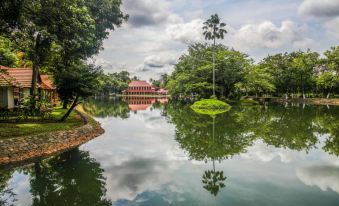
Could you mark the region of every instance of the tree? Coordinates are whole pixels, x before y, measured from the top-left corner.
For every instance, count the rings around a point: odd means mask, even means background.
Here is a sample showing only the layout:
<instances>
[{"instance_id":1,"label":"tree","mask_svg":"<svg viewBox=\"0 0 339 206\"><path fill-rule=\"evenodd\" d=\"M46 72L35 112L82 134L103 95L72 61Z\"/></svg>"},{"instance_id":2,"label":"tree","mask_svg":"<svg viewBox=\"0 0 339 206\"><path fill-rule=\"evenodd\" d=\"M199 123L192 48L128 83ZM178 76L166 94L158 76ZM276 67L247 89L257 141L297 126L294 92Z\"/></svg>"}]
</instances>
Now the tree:
<instances>
[{"instance_id":1,"label":"tree","mask_svg":"<svg viewBox=\"0 0 339 206\"><path fill-rule=\"evenodd\" d=\"M316 78L316 83L319 89L325 93L327 93L326 99L327 98L329 98L330 94L335 88L339 88L339 79L337 75L333 72L331 71L327 71L323 73Z\"/></svg>"},{"instance_id":2,"label":"tree","mask_svg":"<svg viewBox=\"0 0 339 206\"><path fill-rule=\"evenodd\" d=\"M5 66L11 67L15 67L19 64L19 60L17 56L16 55L15 49L13 47L13 43L7 38L0 36L0 65Z\"/></svg>"},{"instance_id":3,"label":"tree","mask_svg":"<svg viewBox=\"0 0 339 206\"><path fill-rule=\"evenodd\" d=\"M226 24L221 22L221 20L218 15L219 14L213 14L215 15L211 15L210 19L208 19L205 23L204 21L203 31L204 29L203 35L204 35L206 40L213 40L213 49L216 45L216 39L222 39L224 38L224 34L228 33L227 32L224 28L226 25ZM215 52L213 52L213 96L215 96Z\"/></svg>"},{"instance_id":4,"label":"tree","mask_svg":"<svg viewBox=\"0 0 339 206\"><path fill-rule=\"evenodd\" d=\"M246 93L246 96L248 93L252 93L256 94L256 96L260 93L270 93L275 91L275 87L273 83L272 84L273 78L270 73L269 73L264 69L257 65L250 67L244 74L244 78L243 82L241 82L237 83L236 87Z\"/></svg>"},{"instance_id":5,"label":"tree","mask_svg":"<svg viewBox=\"0 0 339 206\"><path fill-rule=\"evenodd\" d=\"M57 62L53 62L55 69L63 70L68 67L76 61L80 59L84 60L92 55L97 53L101 48L103 40L109 35L108 30L112 30L117 26L121 25L122 21L129 17L120 12L121 0L116 0L112 1L106 0L91 0L87 1L83 0L72 1L62 0L43 0L31 1L19 0L17 1L5 0L0 2L0 19L1 25L0 30L1 34L7 35L19 43L20 47L25 49L33 63L33 73L31 94L34 98L36 94L36 88L39 69L45 65L50 54L53 44L57 44L59 49L60 57Z\"/></svg>"},{"instance_id":6,"label":"tree","mask_svg":"<svg viewBox=\"0 0 339 206\"><path fill-rule=\"evenodd\" d=\"M58 92L62 99L67 100L67 102L72 102L72 105L61 119L61 121L65 121L75 107L78 105L80 98L86 98L91 96L95 94L98 90L99 80L99 76L102 72L101 68L93 65L87 65L83 62L73 63L70 68L60 71L55 74L55 79Z\"/></svg>"},{"instance_id":7,"label":"tree","mask_svg":"<svg viewBox=\"0 0 339 206\"><path fill-rule=\"evenodd\" d=\"M339 74L339 46L333 46L335 47L331 47L331 49L324 52L324 54L326 57L326 64L327 68L331 70L336 72L336 76L337 75Z\"/></svg>"},{"instance_id":8,"label":"tree","mask_svg":"<svg viewBox=\"0 0 339 206\"><path fill-rule=\"evenodd\" d=\"M312 86L313 82L312 75L313 77L313 71L318 62L318 60L319 54L315 52L311 52L309 49L307 52L296 52L291 64L291 65L293 69L293 74L294 74L297 81L298 88L301 88L302 94L304 100L306 98L305 93L308 89L309 91Z\"/></svg>"},{"instance_id":9,"label":"tree","mask_svg":"<svg viewBox=\"0 0 339 206\"><path fill-rule=\"evenodd\" d=\"M251 65L252 61L244 54L234 50L230 50L226 47L222 45L217 45L214 47L198 43L189 46L188 50L188 54L182 55L175 67L173 72L170 76L166 86L172 95L197 95L205 98L210 97L210 94L213 89L213 81L212 77L213 69L210 52L211 54L214 50L216 54L215 57L215 71L216 75L215 82L215 93L218 95L222 95L231 96L235 89L235 84L243 80L243 72Z\"/></svg>"},{"instance_id":10,"label":"tree","mask_svg":"<svg viewBox=\"0 0 339 206\"><path fill-rule=\"evenodd\" d=\"M151 78L150 81L152 85L156 87L160 87L161 85L161 81L157 80L155 80Z\"/></svg>"}]
</instances>

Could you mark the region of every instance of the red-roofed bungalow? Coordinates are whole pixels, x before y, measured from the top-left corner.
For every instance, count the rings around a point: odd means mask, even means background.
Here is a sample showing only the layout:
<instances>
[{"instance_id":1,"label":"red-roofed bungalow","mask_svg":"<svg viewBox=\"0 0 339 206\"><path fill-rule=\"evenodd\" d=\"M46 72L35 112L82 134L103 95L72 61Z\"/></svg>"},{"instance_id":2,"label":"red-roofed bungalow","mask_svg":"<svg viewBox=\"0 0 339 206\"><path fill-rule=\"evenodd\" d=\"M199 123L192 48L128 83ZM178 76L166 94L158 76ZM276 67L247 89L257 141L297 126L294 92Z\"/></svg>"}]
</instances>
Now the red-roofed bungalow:
<instances>
[{"instance_id":1,"label":"red-roofed bungalow","mask_svg":"<svg viewBox=\"0 0 339 206\"><path fill-rule=\"evenodd\" d=\"M15 107L19 100L30 96L30 90L32 82L32 68L11 68L0 66L0 108L6 108L10 109ZM57 96L56 89L54 85L52 76L48 75L40 75L38 81L38 86L40 90L42 98L49 101L53 103L57 100Z\"/></svg>"}]
</instances>

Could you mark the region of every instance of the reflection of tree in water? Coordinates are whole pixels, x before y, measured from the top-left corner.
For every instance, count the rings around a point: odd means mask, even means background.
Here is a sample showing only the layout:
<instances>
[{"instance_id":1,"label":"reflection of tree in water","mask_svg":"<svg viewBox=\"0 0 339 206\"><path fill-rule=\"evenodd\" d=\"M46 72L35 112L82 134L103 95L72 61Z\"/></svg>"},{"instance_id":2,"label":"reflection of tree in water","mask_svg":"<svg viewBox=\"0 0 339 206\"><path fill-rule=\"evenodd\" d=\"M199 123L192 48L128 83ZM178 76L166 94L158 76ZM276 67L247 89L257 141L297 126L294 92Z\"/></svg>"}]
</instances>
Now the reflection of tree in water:
<instances>
[{"instance_id":1,"label":"reflection of tree in water","mask_svg":"<svg viewBox=\"0 0 339 206\"><path fill-rule=\"evenodd\" d=\"M232 110L226 113L218 115L215 119L215 122L210 116L197 114L187 106L179 107L173 104L166 107L170 122L172 122L176 127L175 135L176 141L180 144L181 148L188 152L189 158L197 160L221 160L227 158L244 151L246 147L252 144L252 135L247 135L248 125L241 121L239 122ZM214 136L213 133L213 123L214 125Z\"/></svg>"},{"instance_id":2,"label":"reflection of tree in water","mask_svg":"<svg viewBox=\"0 0 339 206\"><path fill-rule=\"evenodd\" d=\"M225 183L223 182L228 178L224 177L223 171L220 171L208 170L204 172L202 179L202 183L204 184L203 188L204 188L216 197L220 190L220 189L225 187Z\"/></svg>"},{"instance_id":3,"label":"reflection of tree in water","mask_svg":"<svg viewBox=\"0 0 339 206\"><path fill-rule=\"evenodd\" d=\"M210 192L212 195L217 196L218 192L219 194L220 189L225 187L225 183L223 182L228 178L224 177L223 171L216 171L215 166L215 161L216 160L212 159L213 165L213 170L209 170L205 171L202 177L202 183L204 184L203 188ZM215 120L216 116L210 116L213 118L212 135L213 143L215 140Z\"/></svg>"},{"instance_id":4,"label":"reflection of tree in water","mask_svg":"<svg viewBox=\"0 0 339 206\"><path fill-rule=\"evenodd\" d=\"M326 151L330 154L334 155L339 156L339 107L331 107L330 109L326 109L322 116L319 119L319 124L324 128L324 132L328 134L329 137L325 140L325 144L323 148Z\"/></svg>"},{"instance_id":5,"label":"reflection of tree in water","mask_svg":"<svg viewBox=\"0 0 339 206\"><path fill-rule=\"evenodd\" d=\"M328 134L329 136L325 141L324 150L331 154L339 155L339 108L329 110L325 107L316 106L296 107L289 107L285 108L279 105L264 106L260 105L253 106L233 107L229 112L219 115L214 119L206 115L200 115L193 112L189 107L172 102L165 107L169 121L176 125L175 137L181 148L185 150L191 159L209 161L220 161L246 151L247 148L252 145L255 140L261 140L269 145L279 148L287 148L299 151L310 151L319 142L318 138L318 134ZM207 170L203 176L204 188L209 190L212 194L216 195L219 190L219 176L221 181L224 177L214 170Z\"/></svg>"},{"instance_id":6,"label":"reflection of tree in water","mask_svg":"<svg viewBox=\"0 0 339 206\"><path fill-rule=\"evenodd\" d=\"M253 106L233 107L229 112L218 115L215 121L215 142L210 141L211 133L210 128L213 122L210 117L196 114L187 107L173 104L166 107L169 119L176 127L176 139L184 150L188 151L189 156L193 159L200 160L214 157L217 161L245 151L247 147L251 146L255 140L261 140L269 145L279 148L287 148L299 151L310 151L319 142L318 137L319 134L326 134L330 136L325 142L324 150L335 154L339 154L338 148L339 138L339 107L332 107L329 111L326 107L318 106L294 107L289 107L285 108L279 105L274 105L266 107L261 105Z\"/></svg>"},{"instance_id":7,"label":"reflection of tree in water","mask_svg":"<svg viewBox=\"0 0 339 206\"><path fill-rule=\"evenodd\" d=\"M127 103L118 99L96 99L98 100L92 99L90 99L83 103L84 109L86 112L95 117L103 117L101 118L108 117L119 117L123 119L125 119L129 118L129 114L130 110Z\"/></svg>"},{"instance_id":8,"label":"reflection of tree in water","mask_svg":"<svg viewBox=\"0 0 339 206\"><path fill-rule=\"evenodd\" d=\"M0 206L12 206L13 204L16 200L15 196L17 195L14 193L12 188L8 188L8 183L12 176L12 171L8 170L2 170L4 171L0 171Z\"/></svg>"},{"instance_id":9,"label":"reflection of tree in water","mask_svg":"<svg viewBox=\"0 0 339 206\"><path fill-rule=\"evenodd\" d=\"M35 163L34 167L30 168L28 172L31 177L30 179L31 187L31 193L33 197L33 205L39 206L42 205L58 205L62 206L66 205L97 206L106 206L111 205L111 202L105 198L106 189L105 188L105 179L103 176L103 169L100 168L100 164L93 159L90 158L88 152L80 151L77 149L64 153L54 158Z\"/></svg>"}]
</instances>

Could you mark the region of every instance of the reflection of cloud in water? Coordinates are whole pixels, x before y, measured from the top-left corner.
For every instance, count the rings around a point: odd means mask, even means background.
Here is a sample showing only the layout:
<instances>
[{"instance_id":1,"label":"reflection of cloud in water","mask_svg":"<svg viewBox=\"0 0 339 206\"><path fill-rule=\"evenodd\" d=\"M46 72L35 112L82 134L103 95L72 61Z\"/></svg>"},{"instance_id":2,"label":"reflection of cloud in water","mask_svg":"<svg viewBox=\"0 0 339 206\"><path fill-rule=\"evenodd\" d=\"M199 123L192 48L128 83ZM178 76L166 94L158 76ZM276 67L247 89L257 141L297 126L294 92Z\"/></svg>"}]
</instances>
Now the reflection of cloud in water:
<instances>
[{"instance_id":1,"label":"reflection of cloud in water","mask_svg":"<svg viewBox=\"0 0 339 206\"><path fill-rule=\"evenodd\" d=\"M162 186L170 184L172 181L172 175L174 171L178 166L176 162L170 161L163 161L151 159L144 159L134 158L130 160L118 165L114 165L108 168L105 168L105 175L107 178L107 187L109 198L113 201L121 200L122 199L127 200L131 200L135 199L138 195L146 191L160 191Z\"/></svg>"},{"instance_id":2,"label":"reflection of cloud in water","mask_svg":"<svg viewBox=\"0 0 339 206\"><path fill-rule=\"evenodd\" d=\"M339 167L331 166L311 166L313 167L309 167L301 168L297 169L296 173L299 179L305 184L309 186L318 186L321 190L325 191L328 189L330 189L338 193L339 193Z\"/></svg>"},{"instance_id":3,"label":"reflection of cloud in water","mask_svg":"<svg viewBox=\"0 0 339 206\"><path fill-rule=\"evenodd\" d=\"M13 175L13 177L10 181L9 184L9 188L13 188L13 190L12 192L17 195L13 198L17 199L17 201L15 201L14 205L31 205L32 199L31 200L31 195L29 191L30 185L29 177L28 176L24 174L19 172L15 172Z\"/></svg>"},{"instance_id":4,"label":"reflection of cloud in water","mask_svg":"<svg viewBox=\"0 0 339 206\"><path fill-rule=\"evenodd\" d=\"M288 163L292 161L295 154L292 150L284 149L277 148L273 146L265 144L261 140L257 140L253 145L252 147L248 148L247 152L245 153L240 154L241 157L245 159L257 160L265 162L269 162L278 157L282 163Z\"/></svg>"}]
</instances>

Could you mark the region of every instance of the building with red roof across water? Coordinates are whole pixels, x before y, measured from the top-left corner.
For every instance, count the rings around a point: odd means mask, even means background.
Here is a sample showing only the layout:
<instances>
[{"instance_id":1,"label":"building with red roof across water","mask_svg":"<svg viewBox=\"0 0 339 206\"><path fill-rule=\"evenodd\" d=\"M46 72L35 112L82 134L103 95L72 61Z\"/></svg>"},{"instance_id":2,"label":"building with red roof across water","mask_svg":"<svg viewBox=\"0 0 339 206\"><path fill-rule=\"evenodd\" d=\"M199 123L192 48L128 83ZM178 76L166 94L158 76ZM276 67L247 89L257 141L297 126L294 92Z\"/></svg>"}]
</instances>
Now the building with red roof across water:
<instances>
[{"instance_id":1,"label":"building with red roof across water","mask_svg":"<svg viewBox=\"0 0 339 206\"><path fill-rule=\"evenodd\" d=\"M140 81L131 81L129 84L127 89L123 91L123 95L167 95L167 90L159 88L157 88L153 86L146 81L142 81L138 80Z\"/></svg>"},{"instance_id":2,"label":"building with red roof across water","mask_svg":"<svg viewBox=\"0 0 339 206\"><path fill-rule=\"evenodd\" d=\"M154 87L147 82L145 81L131 81L129 84L127 89L123 91L123 94L126 95L152 95L156 94L156 91Z\"/></svg>"},{"instance_id":3,"label":"building with red roof across water","mask_svg":"<svg viewBox=\"0 0 339 206\"><path fill-rule=\"evenodd\" d=\"M11 109L15 107L21 100L30 96L30 90L32 83L32 74L33 72L31 68L11 68L0 66L0 108L4 108ZM53 77L50 75L39 75L38 80L38 89L40 90L41 98L50 102L54 104L58 98L56 88L53 83Z\"/></svg>"}]
</instances>

